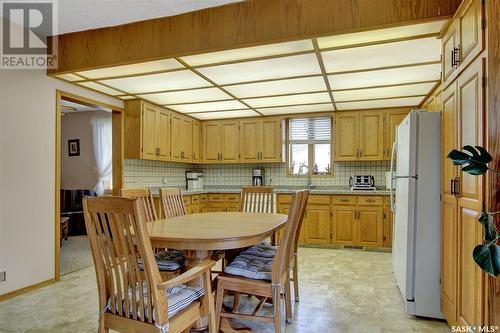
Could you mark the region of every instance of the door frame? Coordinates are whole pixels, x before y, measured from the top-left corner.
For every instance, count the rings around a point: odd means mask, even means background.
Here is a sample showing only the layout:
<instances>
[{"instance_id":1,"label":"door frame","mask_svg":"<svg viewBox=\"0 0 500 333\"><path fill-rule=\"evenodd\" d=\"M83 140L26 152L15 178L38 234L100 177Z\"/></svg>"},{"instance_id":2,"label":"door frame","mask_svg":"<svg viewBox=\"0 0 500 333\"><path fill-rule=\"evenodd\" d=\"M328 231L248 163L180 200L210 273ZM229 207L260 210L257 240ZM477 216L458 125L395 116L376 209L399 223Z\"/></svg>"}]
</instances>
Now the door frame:
<instances>
[{"instance_id":1,"label":"door frame","mask_svg":"<svg viewBox=\"0 0 500 333\"><path fill-rule=\"evenodd\" d=\"M85 97L61 90L56 90L56 106L55 110L56 126L55 149L55 242L55 282L59 281L61 276L60 267L60 257L61 253L60 242L60 188L61 166L61 151L62 147L61 142L61 120L62 116L61 107L61 102L63 99L89 106L101 106L112 110L112 160L113 166L112 170L113 186L113 195L117 195L123 184L123 168L124 152L123 148L124 126L124 109L116 106Z\"/></svg>"}]
</instances>

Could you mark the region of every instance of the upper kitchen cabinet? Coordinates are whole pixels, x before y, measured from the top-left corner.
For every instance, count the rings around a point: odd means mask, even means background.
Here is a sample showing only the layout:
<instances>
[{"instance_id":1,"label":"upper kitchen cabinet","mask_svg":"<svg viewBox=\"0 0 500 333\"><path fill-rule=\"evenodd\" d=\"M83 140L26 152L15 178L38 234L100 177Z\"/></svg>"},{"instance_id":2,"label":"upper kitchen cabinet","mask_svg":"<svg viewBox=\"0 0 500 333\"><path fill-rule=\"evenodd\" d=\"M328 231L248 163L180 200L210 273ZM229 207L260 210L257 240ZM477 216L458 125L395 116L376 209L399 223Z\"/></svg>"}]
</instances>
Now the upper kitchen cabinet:
<instances>
[{"instance_id":1,"label":"upper kitchen cabinet","mask_svg":"<svg viewBox=\"0 0 500 333\"><path fill-rule=\"evenodd\" d=\"M281 129L281 118L264 118L262 119L252 118L250 119L244 119L240 121L240 161L249 163L258 162L280 162L282 159L282 151L281 138L282 134Z\"/></svg>"},{"instance_id":2,"label":"upper kitchen cabinet","mask_svg":"<svg viewBox=\"0 0 500 333\"><path fill-rule=\"evenodd\" d=\"M171 113L166 109L138 100L125 102L125 120L124 129L125 133L124 156L129 159L142 159L170 161L170 121Z\"/></svg>"},{"instance_id":3,"label":"upper kitchen cabinet","mask_svg":"<svg viewBox=\"0 0 500 333\"><path fill-rule=\"evenodd\" d=\"M189 163L193 161L193 121L191 118L177 114L172 114L171 121L171 161L178 162L184 162Z\"/></svg>"},{"instance_id":4,"label":"upper kitchen cabinet","mask_svg":"<svg viewBox=\"0 0 500 333\"><path fill-rule=\"evenodd\" d=\"M443 56L443 63L442 74L445 87L455 79L457 75L469 65L484 48L485 44L485 33L484 6L481 0L466 0L461 6L444 36L442 44Z\"/></svg>"},{"instance_id":5,"label":"upper kitchen cabinet","mask_svg":"<svg viewBox=\"0 0 500 333\"><path fill-rule=\"evenodd\" d=\"M204 122L202 126L202 139L203 161L207 163L234 163L239 162L240 158L239 147L239 120L227 120L223 121L212 121Z\"/></svg>"},{"instance_id":6,"label":"upper kitchen cabinet","mask_svg":"<svg viewBox=\"0 0 500 333\"><path fill-rule=\"evenodd\" d=\"M383 160L384 156L384 111L364 112L343 112L335 115L335 161L341 161L370 160Z\"/></svg>"},{"instance_id":7,"label":"upper kitchen cabinet","mask_svg":"<svg viewBox=\"0 0 500 333\"><path fill-rule=\"evenodd\" d=\"M200 163L201 161L201 125L200 121L196 120L192 120L192 159L193 163Z\"/></svg>"},{"instance_id":8,"label":"upper kitchen cabinet","mask_svg":"<svg viewBox=\"0 0 500 333\"><path fill-rule=\"evenodd\" d=\"M390 161L392 152L393 145L396 139L396 128L402 121L407 115L409 111L408 109L399 110L387 111L385 117L385 135L384 146L385 144L384 153L384 159Z\"/></svg>"}]
</instances>

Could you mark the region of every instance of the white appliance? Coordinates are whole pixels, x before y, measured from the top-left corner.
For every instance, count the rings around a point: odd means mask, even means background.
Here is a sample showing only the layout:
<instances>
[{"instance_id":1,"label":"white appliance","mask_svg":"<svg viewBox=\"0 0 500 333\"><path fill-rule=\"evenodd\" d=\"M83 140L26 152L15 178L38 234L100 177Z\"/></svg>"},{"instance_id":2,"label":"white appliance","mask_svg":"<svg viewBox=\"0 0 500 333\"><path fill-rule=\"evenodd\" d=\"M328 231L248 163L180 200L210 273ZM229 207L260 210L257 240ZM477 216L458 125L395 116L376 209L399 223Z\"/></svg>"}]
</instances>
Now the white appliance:
<instances>
[{"instance_id":1,"label":"white appliance","mask_svg":"<svg viewBox=\"0 0 500 333\"><path fill-rule=\"evenodd\" d=\"M393 145L391 163L391 176L395 190L390 185L391 209L394 214L392 260L393 270L397 283L406 305L406 313L414 315L436 318L445 318L440 309L441 212L440 205L441 163L441 119L439 113L429 112L422 110L412 110L397 128L396 141Z\"/></svg>"},{"instance_id":2,"label":"white appliance","mask_svg":"<svg viewBox=\"0 0 500 333\"><path fill-rule=\"evenodd\" d=\"M199 190L203 189L203 173L195 171L186 171L186 188L189 190Z\"/></svg>"}]
</instances>

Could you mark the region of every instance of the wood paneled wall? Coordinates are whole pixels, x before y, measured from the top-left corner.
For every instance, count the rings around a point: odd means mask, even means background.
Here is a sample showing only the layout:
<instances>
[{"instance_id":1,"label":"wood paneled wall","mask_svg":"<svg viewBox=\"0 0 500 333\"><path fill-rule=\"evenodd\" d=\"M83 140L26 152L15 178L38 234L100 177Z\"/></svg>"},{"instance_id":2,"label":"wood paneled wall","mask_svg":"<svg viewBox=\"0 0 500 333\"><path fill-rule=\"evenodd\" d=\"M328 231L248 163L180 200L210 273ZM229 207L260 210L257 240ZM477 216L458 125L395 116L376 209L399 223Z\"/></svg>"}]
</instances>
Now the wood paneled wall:
<instances>
[{"instance_id":1,"label":"wood paneled wall","mask_svg":"<svg viewBox=\"0 0 500 333\"><path fill-rule=\"evenodd\" d=\"M500 2L495 0L486 1L487 5L488 43L488 67L487 71L488 101L488 150L492 153L493 159L491 166L493 169L500 170L500 19ZM489 290L489 319L490 325L495 325L500 327L500 277L495 279L490 277ZM489 209L492 211L500 211L500 177L490 173L488 179ZM500 229L500 219L497 215L496 220L496 224Z\"/></svg>"},{"instance_id":2,"label":"wood paneled wall","mask_svg":"<svg viewBox=\"0 0 500 333\"><path fill-rule=\"evenodd\" d=\"M171 17L160 18L111 27L67 34L59 36L59 68L50 72L64 72L137 62L242 47L352 31L363 30L376 26L393 25L454 15L461 0L271 0L253 0L202 10Z\"/></svg>"}]
</instances>

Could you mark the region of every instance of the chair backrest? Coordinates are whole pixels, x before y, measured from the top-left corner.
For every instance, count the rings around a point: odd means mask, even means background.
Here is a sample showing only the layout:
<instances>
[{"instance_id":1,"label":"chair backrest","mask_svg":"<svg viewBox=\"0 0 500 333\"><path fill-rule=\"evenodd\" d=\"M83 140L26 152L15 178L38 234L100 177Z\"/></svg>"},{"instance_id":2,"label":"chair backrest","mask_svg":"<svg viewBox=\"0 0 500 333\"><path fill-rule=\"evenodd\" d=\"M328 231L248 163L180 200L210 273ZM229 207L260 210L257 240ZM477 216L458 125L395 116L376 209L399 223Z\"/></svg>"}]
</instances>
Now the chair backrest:
<instances>
[{"instance_id":1,"label":"chair backrest","mask_svg":"<svg viewBox=\"0 0 500 333\"><path fill-rule=\"evenodd\" d=\"M295 238L297 238L300 231L299 227L302 223L302 219L304 218L304 212L306 207L309 194L309 190L301 190L293 194L292 201L287 220L284 234L279 245L273 262L272 273L272 283L279 283L282 276L288 270L294 251L294 244Z\"/></svg>"},{"instance_id":2,"label":"chair backrest","mask_svg":"<svg viewBox=\"0 0 500 333\"><path fill-rule=\"evenodd\" d=\"M116 197L84 198L84 208L85 222L90 243L97 279L99 299L99 306L102 312L106 307L110 296L113 301L109 302L108 313L148 323L153 323L153 307L155 310L155 323L165 326L168 322L167 303L165 292L156 288L162 280L154 256L149 238L143 209L139 199ZM139 266L142 262L142 270Z\"/></svg>"},{"instance_id":3,"label":"chair backrest","mask_svg":"<svg viewBox=\"0 0 500 333\"><path fill-rule=\"evenodd\" d=\"M163 218L169 218L186 215L187 213L182 194L180 188L161 188L160 191L160 197L161 205L163 212Z\"/></svg>"},{"instance_id":4,"label":"chair backrest","mask_svg":"<svg viewBox=\"0 0 500 333\"><path fill-rule=\"evenodd\" d=\"M158 219L151 189L145 188L139 188L135 189L120 189L120 195L127 198L138 199L142 204L144 208L145 214L145 221L150 222Z\"/></svg>"},{"instance_id":5,"label":"chair backrest","mask_svg":"<svg viewBox=\"0 0 500 333\"><path fill-rule=\"evenodd\" d=\"M240 202L240 212L253 212L268 213L272 213L274 208L274 195L272 187L258 186L249 186L247 187L243 187Z\"/></svg>"}]
</instances>

